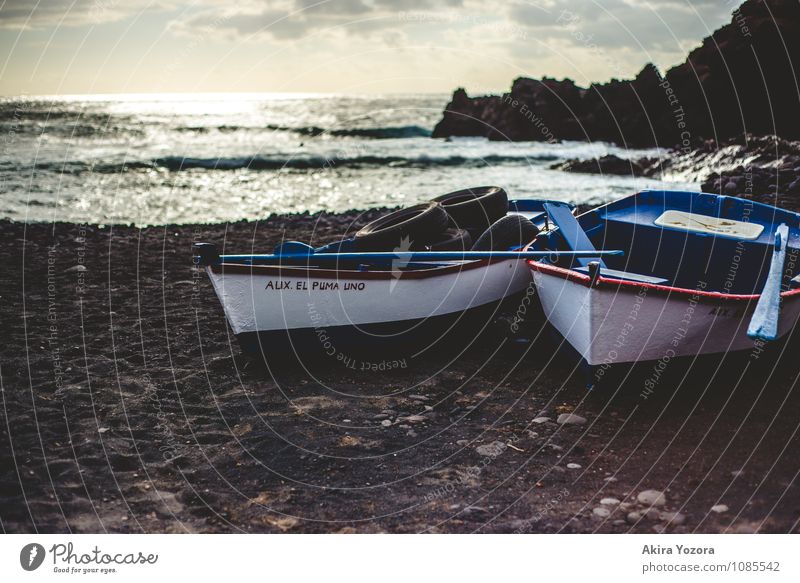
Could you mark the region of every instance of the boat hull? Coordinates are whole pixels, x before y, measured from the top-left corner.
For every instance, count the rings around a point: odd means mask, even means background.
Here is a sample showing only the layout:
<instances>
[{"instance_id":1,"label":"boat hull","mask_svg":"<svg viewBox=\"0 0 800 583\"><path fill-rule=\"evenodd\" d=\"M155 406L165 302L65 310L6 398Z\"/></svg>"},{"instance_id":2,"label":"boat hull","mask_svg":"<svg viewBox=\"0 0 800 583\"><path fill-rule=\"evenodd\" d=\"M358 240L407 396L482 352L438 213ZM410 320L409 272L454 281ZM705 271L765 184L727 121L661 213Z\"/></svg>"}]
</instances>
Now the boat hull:
<instances>
[{"instance_id":1,"label":"boat hull","mask_svg":"<svg viewBox=\"0 0 800 583\"><path fill-rule=\"evenodd\" d=\"M373 347L409 343L425 336L453 327L455 323L492 310L499 302L522 292L531 282L531 273L524 260L478 261L457 263L429 269L398 271L356 271L272 266L216 265L206 269L233 331L245 351L266 353L269 349L287 344L295 351L311 347L327 352L346 346Z\"/></svg>"},{"instance_id":2,"label":"boat hull","mask_svg":"<svg viewBox=\"0 0 800 583\"><path fill-rule=\"evenodd\" d=\"M706 290L701 284L695 289L681 289L664 286L620 281L601 277L592 285L590 278L572 270L531 262L534 281L545 315L553 326L587 363L592 366L653 361L668 361L675 358L743 351L751 351L756 358L764 349L764 343L747 337L747 329L758 299L757 295L727 295ZM782 293L782 305L778 336L783 337L789 333L800 316L800 297L794 290Z\"/></svg>"}]
</instances>

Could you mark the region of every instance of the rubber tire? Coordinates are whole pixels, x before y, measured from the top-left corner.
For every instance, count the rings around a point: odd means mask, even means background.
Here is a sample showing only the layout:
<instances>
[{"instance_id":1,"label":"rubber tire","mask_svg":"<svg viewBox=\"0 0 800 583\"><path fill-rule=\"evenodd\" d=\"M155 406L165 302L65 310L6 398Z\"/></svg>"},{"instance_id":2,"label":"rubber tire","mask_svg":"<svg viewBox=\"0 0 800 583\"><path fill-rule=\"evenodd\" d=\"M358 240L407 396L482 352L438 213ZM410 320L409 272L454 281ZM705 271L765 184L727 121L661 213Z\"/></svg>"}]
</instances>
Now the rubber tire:
<instances>
[{"instance_id":1,"label":"rubber tire","mask_svg":"<svg viewBox=\"0 0 800 583\"><path fill-rule=\"evenodd\" d=\"M526 218L520 215L510 214L500 219L491 225L477 240L472 247L472 251L504 251L526 245L535 239L540 232L538 228Z\"/></svg>"},{"instance_id":2,"label":"rubber tire","mask_svg":"<svg viewBox=\"0 0 800 583\"><path fill-rule=\"evenodd\" d=\"M430 242L429 244L416 247L413 250L428 251L469 251L472 245L472 238L467 230L463 229L449 228L444 231L440 237Z\"/></svg>"},{"instance_id":3,"label":"rubber tire","mask_svg":"<svg viewBox=\"0 0 800 583\"><path fill-rule=\"evenodd\" d=\"M435 202L428 202L401 209L388 214L371 222L355 233L354 239L357 249L365 251L390 251L404 247L409 249L415 245L425 245L436 239L447 227L449 218L443 207ZM403 242L407 237L408 243Z\"/></svg>"},{"instance_id":4,"label":"rubber tire","mask_svg":"<svg viewBox=\"0 0 800 583\"><path fill-rule=\"evenodd\" d=\"M441 204L450 217L452 227L484 230L496 221L505 216L508 211L508 195L504 189L494 186L482 186L451 192L433 199Z\"/></svg>"}]
</instances>

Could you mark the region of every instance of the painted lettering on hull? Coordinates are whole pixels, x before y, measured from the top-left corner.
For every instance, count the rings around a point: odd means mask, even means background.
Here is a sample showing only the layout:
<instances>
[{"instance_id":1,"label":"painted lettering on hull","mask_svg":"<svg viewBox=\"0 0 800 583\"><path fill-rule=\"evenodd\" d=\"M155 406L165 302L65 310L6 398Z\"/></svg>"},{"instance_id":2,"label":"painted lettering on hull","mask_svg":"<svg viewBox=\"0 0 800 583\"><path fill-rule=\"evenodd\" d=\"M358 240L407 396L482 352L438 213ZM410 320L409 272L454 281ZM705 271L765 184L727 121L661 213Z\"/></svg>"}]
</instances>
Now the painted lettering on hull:
<instances>
[{"instance_id":1,"label":"painted lettering on hull","mask_svg":"<svg viewBox=\"0 0 800 583\"><path fill-rule=\"evenodd\" d=\"M276 291L309 291L309 282L310 284L310 290L323 292L328 291L343 291L358 292L363 291L367 288L365 282L316 281L310 282L306 280L299 280L295 281L289 280L269 280L265 285L265 290Z\"/></svg>"}]
</instances>

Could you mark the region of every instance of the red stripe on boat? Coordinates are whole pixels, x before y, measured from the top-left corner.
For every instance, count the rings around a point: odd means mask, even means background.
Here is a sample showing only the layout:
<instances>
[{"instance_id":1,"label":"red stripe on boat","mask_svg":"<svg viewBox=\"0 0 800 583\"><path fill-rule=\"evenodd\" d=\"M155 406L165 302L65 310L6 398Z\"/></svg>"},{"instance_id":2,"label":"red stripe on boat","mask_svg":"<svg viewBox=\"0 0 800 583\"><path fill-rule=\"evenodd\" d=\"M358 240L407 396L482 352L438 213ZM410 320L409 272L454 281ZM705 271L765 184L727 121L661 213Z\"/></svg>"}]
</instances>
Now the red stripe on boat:
<instances>
[{"instance_id":1,"label":"red stripe on boat","mask_svg":"<svg viewBox=\"0 0 800 583\"><path fill-rule=\"evenodd\" d=\"M758 300L761 294L726 294L721 292L700 290L625 280L604 277L601 270L596 284L604 284L617 285L621 287L644 288L661 293L694 296L710 301L749 301ZM565 268L539 262L532 260L528 260L528 264L532 270L575 282L589 287L591 280L590 276ZM800 288L781 292L781 297L786 298L797 296L800 292Z\"/></svg>"}]
</instances>

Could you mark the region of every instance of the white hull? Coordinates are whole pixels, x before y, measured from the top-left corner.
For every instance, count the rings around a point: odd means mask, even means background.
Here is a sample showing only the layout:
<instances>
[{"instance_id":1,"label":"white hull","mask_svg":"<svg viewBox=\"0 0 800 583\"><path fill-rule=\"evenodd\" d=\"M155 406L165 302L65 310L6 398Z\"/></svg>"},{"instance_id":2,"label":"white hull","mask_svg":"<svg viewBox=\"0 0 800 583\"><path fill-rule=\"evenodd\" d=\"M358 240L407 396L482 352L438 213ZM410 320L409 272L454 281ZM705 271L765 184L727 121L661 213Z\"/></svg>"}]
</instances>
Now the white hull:
<instances>
[{"instance_id":1,"label":"white hull","mask_svg":"<svg viewBox=\"0 0 800 583\"><path fill-rule=\"evenodd\" d=\"M764 349L762 344L747 337L747 327L757 301L757 296L723 296L695 290L688 292L650 285L620 285L602 281L598 287L589 287L587 278L573 272L569 275L534 268L533 277L545 315L555 328L589 365L606 365L664 360L678 357ZM790 331L800 316L800 297L794 292L784 292L778 336L783 337Z\"/></svg>"},{"instance_id":2,"label":"white hull","mask_svg":"<svg viewBox=\"0 0 800 583\"><path fill-rule=\"evenodd\" d=\"M531 273L525 261L509 260L494 263L472 262L426 270L395 272L365 272L259 266L251 267L227 265L208 267L207 271L235 335L253 333L328 328L420 320L460 312L495 302L524 290L531 280Z\"/></svg>"}]
</instances>

